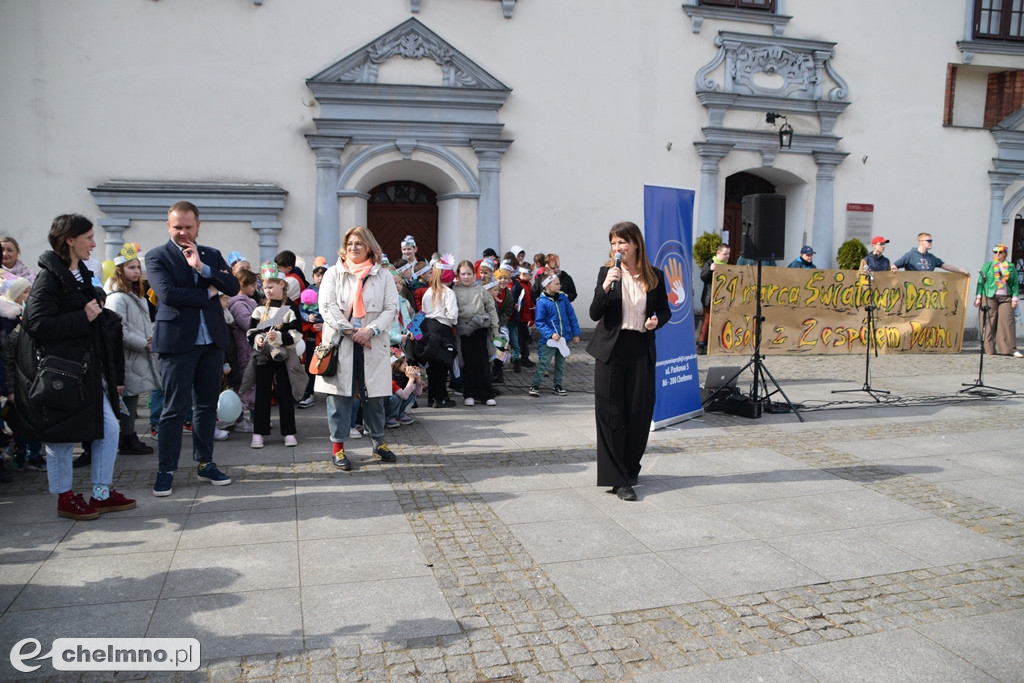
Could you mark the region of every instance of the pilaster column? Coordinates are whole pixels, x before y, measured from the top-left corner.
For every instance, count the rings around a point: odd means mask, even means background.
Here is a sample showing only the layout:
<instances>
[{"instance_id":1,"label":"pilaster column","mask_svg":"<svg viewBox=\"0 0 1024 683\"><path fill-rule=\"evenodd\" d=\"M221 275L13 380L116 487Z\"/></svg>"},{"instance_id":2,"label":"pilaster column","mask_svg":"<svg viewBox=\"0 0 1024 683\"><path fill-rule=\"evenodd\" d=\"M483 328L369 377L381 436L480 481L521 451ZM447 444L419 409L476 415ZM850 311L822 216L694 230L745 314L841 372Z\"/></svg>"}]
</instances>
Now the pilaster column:
<instances>
[{"instance_id":1,"label":"pilaster column","mask_svg":"<svg viewBox=\"0 0 1024 683\"><path fill-rule=\"evenodd\" d=\"M340 234L338 196L338 186L341 153L348 140L344 139L328 144L311 144L316 156L316 204L314 230L314 255L326 256L328 263L333 263L340 247ZM261 256L263 242L261 233Z\"/></svg>"},{"instance_id":2,"label":"pilaster column","mask_svg":"<svg viewBox=\"0 0 1024 683\"><path fill-rule=\"evenodd\" d=\"M989 171L990 185L990 211L988 221L987 239L982 256L982 261L989 260L991 256L990 249L996 244L1001 242L1002 234L1002 212L1005 199L1005 192L1008 186L1017 179L1017 175L1002 173L995 171Z\"/></svg>"},{"instance_id":3,"label":"pilaster column","mask_svg":"<svg viewBox=\"0 0 1024 683\"><path fill-rule=\"evenodd\" d=\"M715 233L722 232L717 210L720 203L718 194L719 166L720 161L730 152L734 145L721 143L695 142L695 146L701 159L701 181L699 191L697 230L698 235L704 232Z\"/></svg>"},{"instance_id":4,"label":"pilaster column","mask_svg":"<svg viewBox=\"0 0 1024 683\"><path fill-rule=\"evenodd\" d=\"M97 223L103 228L105 233L104 240L104 260L112 259L117 255L124 244L123 232L130 226L130 218L117 218L105 217L97 219Z\"/></svg>"},{"instance_id":5,"label":"pilaster column","mask_svg":"<svg viewBox=\"0 0 1024 683\"><path fill-rule=\"evenodd\" d=\"M283 227L282 223L278 221L261 221L253 220L251 223L252 229L258 233L259 237L258 243L259 247L259 262L254 264L258 269L258 265L268 261L272 261L279 250L279 242L278 235Z\"/></svg>"},{"instance_id":6,"label":"pilaster column","mask_svg":"<svg viewBox=\"0 0 1024 683\"><path fill-rule=\"evenodd\" d=\"M834 232L834 191L835 167L845 159L847 153L823 152L812 152L817 168L812 233L815 252L819 255L815 260L818 266L824 268L833 268L835 261Z\"/></svg>"},{"instance_id":7,"label":"pilaster column","mask_svg":"<svg viewBox=\"0 0 1024 683\"><path fill-rule=\"evenodd\" d=\"M472 253L479 253L483 248L490 247L500 250L500 159L511 144L512 140L470 140L478 159L477 165L480 194L478 202L476 241Z\"/></svg>"}]
</instances>

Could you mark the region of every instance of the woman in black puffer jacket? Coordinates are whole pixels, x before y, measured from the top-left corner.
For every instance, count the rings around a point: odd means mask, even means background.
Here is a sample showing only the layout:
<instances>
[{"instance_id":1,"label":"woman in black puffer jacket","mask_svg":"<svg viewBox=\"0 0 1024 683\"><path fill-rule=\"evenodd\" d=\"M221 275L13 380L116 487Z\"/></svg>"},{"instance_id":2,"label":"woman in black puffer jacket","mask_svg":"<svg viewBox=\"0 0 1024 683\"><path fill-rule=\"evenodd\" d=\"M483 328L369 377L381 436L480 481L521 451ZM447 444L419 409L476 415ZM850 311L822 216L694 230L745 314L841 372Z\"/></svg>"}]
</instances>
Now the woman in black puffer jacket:
<instances>
[{"instance_id":1,"label":"woman in black puffer jacket","mask_svg":"<svg viewBox=\"0 0 1024 683\"><path fill-rule=\"evenodd\" d=\"M44 410L24 410L26 427L46 442L48 480L51 493L58 494L58 516L80 520L97 518L100 513L134 508L136 503L110 488L118 442L119 426L115 411L124 382L123 352L120 336L120 319L97 302L91 272L84 264L95 245L92 223L80 214L59 215L53 222L48 238L53 251L44 252L39 260L39 269L26 305L22 326L42 357L51 356L83 364L82 376L83 405L75 412L61 414L59 422ZM72 491L72 453L75 442L92 440L92 496L89 502ZM29 388L33 374L24 353L19 353L16 403L21 406L30 405Z\"/></svg>"}]
</instances>

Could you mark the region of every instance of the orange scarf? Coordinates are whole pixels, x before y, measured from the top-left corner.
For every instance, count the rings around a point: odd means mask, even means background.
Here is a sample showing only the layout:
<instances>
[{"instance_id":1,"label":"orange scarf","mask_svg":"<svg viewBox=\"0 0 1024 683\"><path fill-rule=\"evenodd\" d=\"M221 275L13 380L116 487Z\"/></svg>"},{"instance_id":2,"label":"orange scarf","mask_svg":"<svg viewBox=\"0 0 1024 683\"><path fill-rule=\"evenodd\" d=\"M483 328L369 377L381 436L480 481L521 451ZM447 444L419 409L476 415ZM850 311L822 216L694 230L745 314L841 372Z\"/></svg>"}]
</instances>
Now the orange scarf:
<instances>
[{"instance_id":1,"label":"orange scarf","mask_svg":"<svg viewBox=\"0 0 1024 683\"><path fill-rule=\"evenodd\" d=\"M353 317L362 318L365 316L365 309L362 298L363 283L373 267L374 263L371 259L367 259L359 264L346 262L346 267L357 279L357 283L355 291L352 311Z\"/></svg>"}]
</instances>

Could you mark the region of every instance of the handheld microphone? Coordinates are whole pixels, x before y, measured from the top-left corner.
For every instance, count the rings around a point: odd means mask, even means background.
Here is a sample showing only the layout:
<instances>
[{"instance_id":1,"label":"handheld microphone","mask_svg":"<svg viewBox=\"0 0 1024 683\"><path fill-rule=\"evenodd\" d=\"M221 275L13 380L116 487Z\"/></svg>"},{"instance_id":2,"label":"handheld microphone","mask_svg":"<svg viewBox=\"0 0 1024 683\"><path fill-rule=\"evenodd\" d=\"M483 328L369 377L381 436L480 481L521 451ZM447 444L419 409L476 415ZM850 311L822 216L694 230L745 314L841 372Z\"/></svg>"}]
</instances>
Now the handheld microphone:
<instances>
[{"instance_id":1,"label":"handheld microphone","mask_svg":"<svg viewBox=\"0 0 1024 683\"><path fill-rule=\"evenodd\" d=\"M620 268L622 259L622 253L616 253L614 259L614 268ZM609 291L615 291L617 282L612 282L611 286Z\"/></svg>"}]
</instances>

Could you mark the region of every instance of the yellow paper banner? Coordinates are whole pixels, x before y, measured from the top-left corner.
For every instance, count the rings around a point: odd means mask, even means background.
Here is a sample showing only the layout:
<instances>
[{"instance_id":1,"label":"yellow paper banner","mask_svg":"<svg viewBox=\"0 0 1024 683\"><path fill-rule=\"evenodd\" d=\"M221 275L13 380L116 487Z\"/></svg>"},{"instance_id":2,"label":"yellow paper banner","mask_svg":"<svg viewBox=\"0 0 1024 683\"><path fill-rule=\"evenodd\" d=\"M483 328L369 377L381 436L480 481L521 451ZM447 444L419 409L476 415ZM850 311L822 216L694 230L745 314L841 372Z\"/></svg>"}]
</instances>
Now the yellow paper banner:
<instances>
[{"instance_id":1,"label":"yellow paper banner","mask_svg":"<svg viewBox=\"0 0 1024 683\"><path fill-rule=\"evenodd\" d=\"M868 342L867 305L874 305L875 344L879 353L957 353L961 351L970 278L960 274L941 272L920 272L874 273L869 277L855 271L816 269L796 269L762 266L761 298L763 322L760 352L767 354L841 354L864 353ZM754 350L757 280L757 266L719 266L714 270L708 352L715 354L751 354Z\"/></svg>"}]
</instances>

